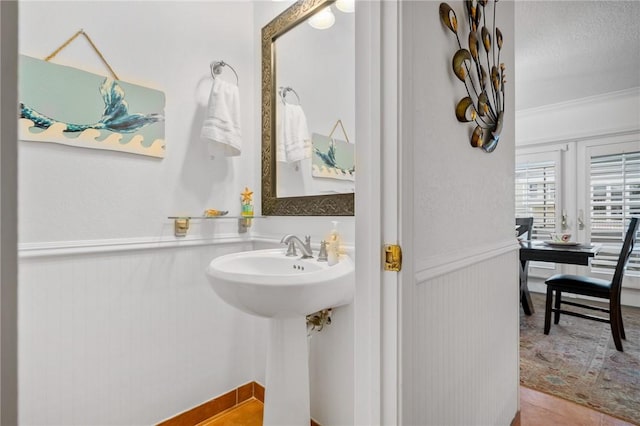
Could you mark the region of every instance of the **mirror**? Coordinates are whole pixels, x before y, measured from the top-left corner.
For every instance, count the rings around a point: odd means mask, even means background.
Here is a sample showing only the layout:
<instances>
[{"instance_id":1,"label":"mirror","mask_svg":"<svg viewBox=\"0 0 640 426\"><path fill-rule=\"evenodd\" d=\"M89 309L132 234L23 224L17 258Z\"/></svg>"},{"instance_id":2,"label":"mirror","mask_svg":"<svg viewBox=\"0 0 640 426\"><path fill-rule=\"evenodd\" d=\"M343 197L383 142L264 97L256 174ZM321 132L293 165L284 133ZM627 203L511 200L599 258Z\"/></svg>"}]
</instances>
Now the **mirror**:
<instances>
[{"instance_id":1,"label":"mirror","mask_svg":"<svg viewBox=\"0 0 640 426\"><path fill-rule=\"evenodd\" d=\"M262 28L262 214L282 216L295 215L354 215L355 162L355 49L353 13L342 12L335 7L336 0L299 0ZM312 28L306 21L326 10L330 6L335 18L334 26L324 30ZM308 136L298 138L290 136L303 134ZM286 133L283 129L288 129L289 136L281 136Z\"/></svg>"}]
</instances>

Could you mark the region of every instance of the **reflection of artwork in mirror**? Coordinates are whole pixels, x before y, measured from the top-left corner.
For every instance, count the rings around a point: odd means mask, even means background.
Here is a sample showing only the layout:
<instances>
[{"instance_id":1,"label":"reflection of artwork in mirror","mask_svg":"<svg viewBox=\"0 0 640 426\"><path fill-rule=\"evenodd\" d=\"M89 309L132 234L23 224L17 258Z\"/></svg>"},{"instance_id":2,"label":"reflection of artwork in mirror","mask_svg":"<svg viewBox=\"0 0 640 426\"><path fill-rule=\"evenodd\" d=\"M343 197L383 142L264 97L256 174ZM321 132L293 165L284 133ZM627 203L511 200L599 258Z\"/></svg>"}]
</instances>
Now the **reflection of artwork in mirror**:
<instances>
[{"instance_id":1,"label":"reflection of artwork in mirror","mask_svg":"<svg viewBox=\"0 0 640 426\"><path fill-rule=\"evenodd\" d=\"M355 142L355 71L355 18L353 13L343 13L334 8L335 24L326 30L319 30L304 22L296 26L275 41L276 49L275 61L277 73L275 80L275 87L293 88L282 97L278 96L275 102L293 105L288 108L276 108L276 127L290 129L291 117L286 115L295 109L297 115L301 116L309 134L327 135L339 116L350 133L350 142ZM319 179L312 176L311 161L319 160L315 154L299 161L297 165L278 161L276 165L277 185L276 197L306 196L353 192L353 183L346 186L334 178L318 183ZM283 132L276 132L276 146L282 146ZM300 142L301 149L307 149L311 141ZM323 152L327 154L327 146Z\"/></svg>"},{"instance_id":2,"label":"reflection of artwork in mirror","mask_svg":"<svg viewBox=\"0 0 640 426\"><path fill-rule=\"evenodd\" d=\"M312 176L319 178L326 178L342 180L355 181L355 153L354 146L346 141L339 140L326 136L314 133L312 137L313 156L312 163ZM350 189L347 187L341 192L346 192Z\"/></svg>"},{"instance_id":3,"label":"reflection of artwork in mirror","mask_svg":"<svg viewBox=\"0 0 640 426\"><path fill-rule=\"evenodd\" d=\"M311 133L327 135L339 116L351 133L346 142L355 142L355 19L351 9L341 8L336 0L298 0L262 28L262 215L299 216L353 215L355 201L353 181L312 177L312 155ZM294 155L281 155L283 144L278 144L278 135L282 134L283 104L297 105L288 110L299 110L297 115L306 126L300 125L298 135L303 135L297 151L291 151ZM310 18L330 9L332 18L323 25L311 26Z\"/></svg>"}]
</instances>

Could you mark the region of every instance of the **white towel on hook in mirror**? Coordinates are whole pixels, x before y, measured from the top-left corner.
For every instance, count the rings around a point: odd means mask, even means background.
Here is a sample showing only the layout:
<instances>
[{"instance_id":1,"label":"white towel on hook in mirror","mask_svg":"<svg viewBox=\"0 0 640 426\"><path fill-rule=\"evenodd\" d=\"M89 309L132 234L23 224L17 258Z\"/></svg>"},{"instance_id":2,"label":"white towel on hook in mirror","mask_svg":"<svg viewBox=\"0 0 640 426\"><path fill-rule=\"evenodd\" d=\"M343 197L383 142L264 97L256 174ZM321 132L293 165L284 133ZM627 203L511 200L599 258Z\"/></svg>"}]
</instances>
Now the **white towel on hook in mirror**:
<instances>
[{"instance_id":1,"label":"white towel on hook in mirror","mask_svg":"<svg viewBox=\"0 0 640 426\"><path fill-rule=\"evenodd\" d=\"M209 153L212 157L216 155L235 156L240 155L242 142L240 124L240 113L239 90L237 85L225 81L219 78L214 78L210 96L206 115L201 131L201 138L208 140L208 145Z\"/></svg>"},{"instance_id":2,"label":"white towel on hook in mirror","mask_svg":"<svg viewBox=\"0 0 640 426\"><path fill-rule=\"evenodd\" d=\"M311 157L311 138L308 129L306 117L302 108L300 105L278 102L278 107L276 121L276 161L291 163Z\"/></svg>"}]
</instances>

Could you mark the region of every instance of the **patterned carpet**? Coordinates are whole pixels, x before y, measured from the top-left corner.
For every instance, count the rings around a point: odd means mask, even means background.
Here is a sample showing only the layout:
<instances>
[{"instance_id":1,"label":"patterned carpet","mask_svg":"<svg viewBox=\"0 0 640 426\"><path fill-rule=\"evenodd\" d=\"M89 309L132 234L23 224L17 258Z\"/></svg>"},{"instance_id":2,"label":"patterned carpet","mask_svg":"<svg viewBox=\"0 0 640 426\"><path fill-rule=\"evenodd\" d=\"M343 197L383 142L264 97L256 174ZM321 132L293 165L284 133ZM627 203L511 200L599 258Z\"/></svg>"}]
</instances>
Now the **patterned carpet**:
<instances>
[{"instance_id":1,"label":"patterned carpet","mask_svg":"<svg viewBox=\"0 0 640 426\"><path fill-rule=\"evenodd\" d=\"M558 326L552 323L550 335L543 335L544 317L544 295L531 293L536 311L533 316L525 316L521 308L520 327L520 381L522 385L578 403L608 414L640 425L640 308L631 308L623 307L622 311L627 340L623 340L624 352L618 352L615 348L608 324L562 315Z\"/></svg>"}]
</instances>

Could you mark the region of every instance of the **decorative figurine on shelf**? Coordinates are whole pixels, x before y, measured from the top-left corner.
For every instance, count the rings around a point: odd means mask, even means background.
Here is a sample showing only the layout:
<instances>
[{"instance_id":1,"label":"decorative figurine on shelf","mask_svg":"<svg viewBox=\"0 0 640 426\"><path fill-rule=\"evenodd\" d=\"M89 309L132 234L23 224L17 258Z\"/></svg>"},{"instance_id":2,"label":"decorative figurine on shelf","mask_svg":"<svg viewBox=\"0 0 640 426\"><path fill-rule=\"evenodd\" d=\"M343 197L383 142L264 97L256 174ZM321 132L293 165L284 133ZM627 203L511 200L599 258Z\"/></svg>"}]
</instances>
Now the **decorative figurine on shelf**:
<instances>
[{"instance_id":1,"label":"decorative figurine on shelf","mask_svg":"<svg viewBox=\"0 0 640 426\"><path fill-rule=\"evenodd\" d=\"M204 216L207 217L215 217L227 215L228 211L223 211L215 209L206 209L204 212Z\"/></svg>"},{"instance_id":2,"label":"decorative figurine on shelf","mask_svg":"<svg viewBox=\"0 0 640 426\"><path fill-rule=\"evenodd\" d=\"M241 194L242 199L241 200L242 208L241 212L241 216L253 216L253 211L252 198L253 192L249 190L249 188L245 186L245 190Z\"/></svg>"}]
</instances>

